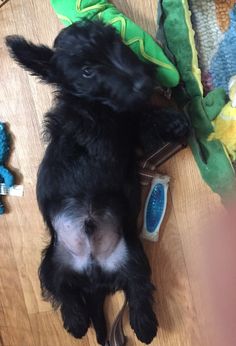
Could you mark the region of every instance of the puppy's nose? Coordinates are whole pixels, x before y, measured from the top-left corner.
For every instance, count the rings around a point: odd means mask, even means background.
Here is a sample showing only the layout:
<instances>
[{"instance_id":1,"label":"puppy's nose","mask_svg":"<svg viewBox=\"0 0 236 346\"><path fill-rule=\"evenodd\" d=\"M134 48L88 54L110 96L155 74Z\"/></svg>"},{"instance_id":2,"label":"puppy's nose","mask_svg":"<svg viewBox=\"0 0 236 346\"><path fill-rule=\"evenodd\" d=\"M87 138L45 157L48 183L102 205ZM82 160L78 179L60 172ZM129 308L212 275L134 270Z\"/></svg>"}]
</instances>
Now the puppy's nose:
<instances>
[{"instance_id":1,"label":"puppy's nose","mask_svg":"<svg viewBox=\"0 0 236 346\"><path fill-rule=\"evenodd\" d=\"M94 233L96 229L96 225L95 221L91 219L87 219L87 221L86 219L84 223L85 233L89 236L90 236Z\"/></svg>"}]
</instances>

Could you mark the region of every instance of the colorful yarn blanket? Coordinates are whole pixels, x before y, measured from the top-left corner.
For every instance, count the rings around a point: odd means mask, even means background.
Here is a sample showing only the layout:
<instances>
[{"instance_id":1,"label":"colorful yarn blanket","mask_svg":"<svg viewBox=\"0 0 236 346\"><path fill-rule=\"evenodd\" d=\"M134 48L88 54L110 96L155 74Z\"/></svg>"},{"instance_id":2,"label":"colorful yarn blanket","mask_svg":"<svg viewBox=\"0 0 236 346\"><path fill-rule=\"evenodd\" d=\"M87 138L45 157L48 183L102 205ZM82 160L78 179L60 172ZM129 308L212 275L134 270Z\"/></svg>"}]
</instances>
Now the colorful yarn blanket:
<instances>
[{"instance_id":1,"label":"colorful yarn blanket","mask_svg":"<svg viewBox=\"0 0 236 346\"><path fill-rule=\"evenodd\" d=\"M230 78L236 74L236 0L189 0L189 4L192 15L192 22L195 33L195 40L198 53L199 62L199 66L202 72L202 82L205 93L218 87L222 87L228 94L228 86Z\"/></svg>"},{"instance_id":2,"label":"colorful yarn blanket","mask_svg":"<svg viewBox=\"0 0 236 346\"><path fill-rule=\"evenodd\" d=\"M225 200L235 194L236 188L236 175L231 162L236 158L236 117L235 110L236 98L235 79L236 71L229 69L234 63L234 57L226 54L224 48L236 50L236 43L232 38L234 31L231 35L231 45L224 44L230 38L225 34L226 40L218 38L217 32L214 28L214 24L210 23L211 14L214 9L214 0L162 0L160 8L162 13L158 16L159 31L164 39L163 43L166 53L170 52L180 74L181 80L179 87L174 90L172 94L179 106L185 110L191 120L193 131L189 139L189 144L192 150L195 160L206 183ZM216 74L220 75L219 84L208 84L210 90L205 90L201 80L209 81L210 72L213 65L217 70ZM230 86L229 101L227 104L226 92ZM222 78L223 74L226 80L223 85ZM232 29L230 25L227 33ZM199 60L202 62L199 69ZM225 88L216 88L220 85ZM223 27L227 26L226 20ZM203 61L207 65L205 69ZM221 63L218 57L221 57Z\"/></svg>"}]
</instances>

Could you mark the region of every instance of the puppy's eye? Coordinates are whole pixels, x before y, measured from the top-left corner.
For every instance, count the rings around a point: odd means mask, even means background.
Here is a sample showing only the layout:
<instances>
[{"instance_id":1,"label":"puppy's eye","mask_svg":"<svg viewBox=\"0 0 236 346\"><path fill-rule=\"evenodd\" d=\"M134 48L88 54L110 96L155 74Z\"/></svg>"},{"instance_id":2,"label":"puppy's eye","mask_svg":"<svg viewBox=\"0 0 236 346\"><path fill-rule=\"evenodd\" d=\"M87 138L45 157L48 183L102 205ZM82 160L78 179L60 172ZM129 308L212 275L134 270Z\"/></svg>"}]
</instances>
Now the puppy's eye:
<instances>
[{"instance_id":1,"label":"puppy's eye","mask_svg":"<svg viewBox=\"0 0 236 346\"><path fill-rule=\"evenodd\" d=\"M82 69L82 76L85 78L92 78L94 74L94 73L90 67L84 66Z\"/></svg>"}]
</instances>

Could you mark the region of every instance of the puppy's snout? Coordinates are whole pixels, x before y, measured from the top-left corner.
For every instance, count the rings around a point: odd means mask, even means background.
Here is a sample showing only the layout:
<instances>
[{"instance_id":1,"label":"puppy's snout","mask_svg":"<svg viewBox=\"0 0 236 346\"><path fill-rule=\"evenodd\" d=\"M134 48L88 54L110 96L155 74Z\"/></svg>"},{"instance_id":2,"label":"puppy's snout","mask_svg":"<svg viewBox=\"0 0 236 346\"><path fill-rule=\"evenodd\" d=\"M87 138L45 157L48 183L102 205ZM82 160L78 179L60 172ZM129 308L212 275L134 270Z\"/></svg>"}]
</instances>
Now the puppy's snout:
<instances>
[{"instance_id":1,"label":"puppy's snout","mask_svg":"<svg viewBox=\"0 0 236 346\"><path fill-rule=\"evenodd\" d=\"M141 77L143 78L138 79L134 82L133 89L136 92L148 92L150 91L152 87L152 83L150 78L146 77Z\"/></svg>"},{"instance_id":2,"label":"puppy's snout","mask_svg":"<svg viewBox=\"0 0 236 346\"><path fill-rule=\"evenodd\" d=\"M91 236L95 231L97 226L96 225L95 221L91 219L87 219L89 220L85 220L84 224L85 232L88 236Z\"/></svg>"}]
</instances>

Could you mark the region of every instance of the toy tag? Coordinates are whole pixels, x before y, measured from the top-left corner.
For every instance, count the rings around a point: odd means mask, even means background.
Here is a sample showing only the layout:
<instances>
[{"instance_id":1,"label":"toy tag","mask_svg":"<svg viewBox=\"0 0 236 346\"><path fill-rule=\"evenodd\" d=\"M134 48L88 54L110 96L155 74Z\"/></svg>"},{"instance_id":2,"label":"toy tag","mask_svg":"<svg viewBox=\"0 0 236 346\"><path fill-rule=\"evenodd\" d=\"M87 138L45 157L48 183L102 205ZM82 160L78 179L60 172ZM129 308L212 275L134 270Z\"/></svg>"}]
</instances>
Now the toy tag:
<instances>
[{"instance_id":1,"label":"toy tag","mask_svg":"<svg viewBox=\"0 0 236 346\"><path fill-rule=\"evenodd\" d=\"M4 183L1 183L0 186L0 195L7 195L11 196L22 197L24 194L24 189L23 185L15 185L9 188L8 189Z\"/></svg>"}]
</instances>

